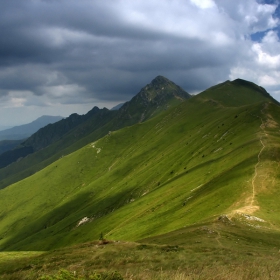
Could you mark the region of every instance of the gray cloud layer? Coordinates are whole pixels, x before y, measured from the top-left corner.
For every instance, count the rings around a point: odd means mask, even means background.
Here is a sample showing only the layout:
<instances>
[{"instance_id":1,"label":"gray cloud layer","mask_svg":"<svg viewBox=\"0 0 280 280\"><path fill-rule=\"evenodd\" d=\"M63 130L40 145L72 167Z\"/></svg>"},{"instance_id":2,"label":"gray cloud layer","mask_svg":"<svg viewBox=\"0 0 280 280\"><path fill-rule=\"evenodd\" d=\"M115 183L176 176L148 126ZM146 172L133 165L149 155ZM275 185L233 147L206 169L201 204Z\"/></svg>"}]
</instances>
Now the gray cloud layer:
<instances>
[{"instance_id":1,"label":"gray cloud layer","mask_svg":"<svg viewBox=\"0 0 280 280\"><path fill-rule=\"evenodd\" d=\"M15 118L24 113L31 117L43 113L41 112L67 115L71 110L84 112L95 105L112 105L120 101L128 100L157 75L164 75L190 92L198 92L210 86L222 81L239 77L247 79L262 85L272 92L276 98L280 91L280 62L279 21L275 14L277 6L273 1L269 6L264 1L248 0L189 0L160 0L109 0L103 1L77 0L0 0L0 26L1 30L0 45L0 117L7 118L12 111ZM261 33L257 41L252 41L251 36L257 32Z\"/></svg>"}]
</instances>

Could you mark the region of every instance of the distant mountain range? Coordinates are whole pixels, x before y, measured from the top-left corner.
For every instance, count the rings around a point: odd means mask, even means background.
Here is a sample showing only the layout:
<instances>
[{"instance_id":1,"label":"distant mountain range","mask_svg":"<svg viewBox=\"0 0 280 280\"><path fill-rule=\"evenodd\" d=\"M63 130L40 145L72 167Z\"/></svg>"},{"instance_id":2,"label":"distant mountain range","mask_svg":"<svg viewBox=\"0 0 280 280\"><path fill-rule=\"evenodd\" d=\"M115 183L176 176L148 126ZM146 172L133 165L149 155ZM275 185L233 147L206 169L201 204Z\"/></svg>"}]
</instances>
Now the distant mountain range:
<instances>
[{"instance_id":1,"label":"distant mountain range","mask_svg":"<svg viewBox=\"0 0 280 280\"><path fill-rule=\"evenodd\" d=\"M5 126L1 125L0 127L0 131L12 128L14 126Z\"/></svg>"},{"instance_id":2,"label":"distant mountain range","mask_svg":"<svg viewBox=\"0 0 280 280\"><path fill-rule=\"evenodd\" d=\"M49 124L54 123L62 119L62 117L58 116L43 116L30 123L17 126L7 129L0 131L0 155L15 148L20 145L20 143L37 131L41 128ZM5 165L5 160L1 162L0 163L0 167Z\"/></svg>"},{"instance_id":3,"label":"distant mountain range","mask_svg":"<svg viewBox=\"0 0 280 280\"><path fill-rule=\"evenodd\" d=\"M0 131L0 141L3 140L21 140L27 138L37 131L41 128L49 124L54 123L62 119L62 117L58 116L42 116L35 120L30 123L13 127L11 128Z\"/></svg>"}]
</instances>

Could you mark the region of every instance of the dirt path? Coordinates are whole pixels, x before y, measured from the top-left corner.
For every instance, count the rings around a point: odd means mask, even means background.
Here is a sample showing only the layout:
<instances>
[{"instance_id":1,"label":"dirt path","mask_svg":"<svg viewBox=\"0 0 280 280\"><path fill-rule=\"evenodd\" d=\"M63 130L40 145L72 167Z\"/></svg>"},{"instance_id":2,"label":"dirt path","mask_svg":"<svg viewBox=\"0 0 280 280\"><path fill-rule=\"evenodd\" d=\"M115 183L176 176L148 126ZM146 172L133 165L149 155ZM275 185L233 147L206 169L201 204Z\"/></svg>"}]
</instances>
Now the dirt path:
<instances>
[{"instance_id":1,"label":"dirt path","mask_svg":"<svg viewBox=\"0 0 280 280\"><path fill-rule=\"evenodd\" d=\"M259 140L262 146L258 154L258 158L257 162L254 167L254 173L253 177L251 181L251 190L252 188L251 194L246 200L246 204L245 206L240 208L233 211L233 215L234 213L243 214L252 214L256 211L259 210L259 206L257 205L256 204L255 198L256 194L256 183L259 177L258 170L261 163L261 156L266 146L263 140L263 136L267 135L265 131L265 123L263 119L263 118L258 116L258 119L259 117L261 121L260 130L261 128L260 135L261 133L260 140ZM262 111L267 108L267 104L266 103L261 111L262 115L266 114Z\"/></svg>"},{"instance_id":2,"label":"dirt path","mask_svg":"<svg viewBox=\"0 0 280 280\"><path fill-rule=\"evenodd\" d=\"M262 145L262 147L258 155L258 161L255 166L255 171L252 181L252 195L251 199L250 206L253 206L255 201L255 191L256 193L255 188L256 190L255 182L258 175L258 167L260 164L260 157L265 147L266 147L263 142L261 138L260 141Z\"/></svg>"}]
</instances>

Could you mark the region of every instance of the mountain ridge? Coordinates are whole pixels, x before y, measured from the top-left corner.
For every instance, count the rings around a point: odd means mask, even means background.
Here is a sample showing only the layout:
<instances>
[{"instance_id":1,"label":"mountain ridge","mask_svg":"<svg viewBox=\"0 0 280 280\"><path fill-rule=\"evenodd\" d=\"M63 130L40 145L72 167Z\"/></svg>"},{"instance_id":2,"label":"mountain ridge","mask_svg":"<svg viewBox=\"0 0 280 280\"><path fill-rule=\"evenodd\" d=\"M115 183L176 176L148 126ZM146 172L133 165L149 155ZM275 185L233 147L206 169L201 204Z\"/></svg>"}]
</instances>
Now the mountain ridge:
<instances>
[{"instance_id":1,"label":"mountain ridge","mask_svg":"<svg viewBox=\"0 0 280 280\"><path fill-rule=\"evenodd\" d=\"M148 100L142 96L143 89L134 97L123 105L119 110L115 111L108 110L107 108L100 109L96 106L86 114L81 116L74 114L52 125L49 125L41 129L30 137L14 150L0 155L0 160L2 169L0 169L0 189L16 181L14 173L21 174L18 178L22 179L38 171L60 157L70 153L79 148L106 135L110 131L114 131L126 126L129 126L148 119L164 111L169 107L173 107L184 101L176 99L172 93L179 91L182 96L190 97L187 93L166 78L161 77L154 82L158 88L162 87L161 82L168 86L164 91L159 92L160 97L159 101ZM155 92L154 86L150 85L150 91ZM28 155L28 159L24 159Z\"/></svg>"},{"instance_id":2,"label":"mountain ridge","mask_svg":"<svg viewBox=\"0 0 280 280\"><path fill-rule=\"evenodd\" d=\"M46 250L98 239L101 231L107 239L133 241L146 239L196 224L215 221L225 215L230 219L244 220L243 225L249 222L255 227L261 223L268 228L272 223L275 228L280 228L280 219L277 214L280 210L279 202L275 198L279 197L277 169L280 161L279 105L270 98L263 96L257 91L232 83L207 90L202 93L160 113L147 121L137 123L109 133L104 136L61 158L30 177L2 190L1 195L4 204L0 206L0 214L2 221L0 227L0 246L2 250ZM233 212L254 205L255 212Z\"/></svg>"}]
</instances>

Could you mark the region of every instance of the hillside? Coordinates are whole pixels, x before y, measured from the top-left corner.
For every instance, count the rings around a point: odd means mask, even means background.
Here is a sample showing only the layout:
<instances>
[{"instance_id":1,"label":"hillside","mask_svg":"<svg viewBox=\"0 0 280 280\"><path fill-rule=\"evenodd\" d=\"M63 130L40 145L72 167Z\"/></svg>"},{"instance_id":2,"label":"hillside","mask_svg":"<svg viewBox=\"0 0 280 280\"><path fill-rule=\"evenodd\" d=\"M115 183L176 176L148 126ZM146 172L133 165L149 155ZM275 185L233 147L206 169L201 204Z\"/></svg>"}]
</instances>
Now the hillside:
<instances>
[{"instance_id":1,"label":"hillside","mask_svg":"<svg viewBox=\"0 0 280 280\"><path fill-rule=\"evenodd\" d=\"M147 240L159 235L205 223L212 223L218 220L232 221L237 220L245 228L264 228L268 230L276 230L280 228L279 208L278 169L280 157L279 148L279 133L280 109L278 103L256 85L240 80L218 85L144 122L115 131L108 132L105 136L58 160L32 176L1 190L0 218L0 250L45 250L98 239L101 233L109 240Z\"/></svg>"},{"instance_id":2,"label":"hillside","mask_svg":"<svg viewBox=\"0 0 280 280\"><path fill-rule=\"evenodd\" d=\"M67 118L41 129L30 137L15 149L0 156L0 185L0 189L29 176L40 170L56 160L82 147L87 144L104 136L110 131L114 131L123 127L138 123L163 112L168 108L174 107L190 97L190 95L172 82L162 76L158 76L149 84L143 89L131 100L127 102L117 111L111 111L105 108L101 109L95 107L85 115L73 114Z\"/></svg>"},{"instance_id":3,"label":"hillside","mask_svg":"<svg viewBox=\"0 0 280 280\"><path fill-rule=\"evenodd\" d=\"M39 118L30 123L13 127L11 128L0 131L0 141L3 140L22 140L27 138L41 128L49 124L55 123L56 122L62 119L62 117L58 116L43 116Z\"/></svg>"},{"instance_id":4,"label":"hillside","mask_svg":"<svg viewBox=\"0 0 280 280\"><path fill-rule=\"evenodd\" d=\"M110 120L114 113L105 108L101 109L95 107L84 115L73 114L66 118L59 121L55 123L46 125L33 134L19 145L12 150L6 152L0 155L0 168L7 166L14 162L21 160L25 157L45 148L58 141L63 141L63 137L72 132L71 138L73 143L78 139L88 134L93 130L103 125ZM39 162L43 159L39 157ZM11 168L15 170L15 166Z\"/></svg>"},{"instance_id":5,"label":"hillside","mask_svg":"<svg viewBox=\"0 0 280 280\"><path fill-rule=\"evenodd\" d=\"M20 145L20 143L24 140L3 140L1 141L0 142L0 155L5 152L13 149L19 145Z\"/></svg>"}]
</instances>

